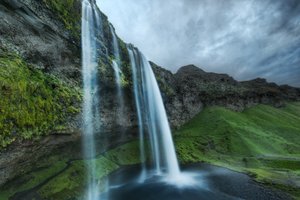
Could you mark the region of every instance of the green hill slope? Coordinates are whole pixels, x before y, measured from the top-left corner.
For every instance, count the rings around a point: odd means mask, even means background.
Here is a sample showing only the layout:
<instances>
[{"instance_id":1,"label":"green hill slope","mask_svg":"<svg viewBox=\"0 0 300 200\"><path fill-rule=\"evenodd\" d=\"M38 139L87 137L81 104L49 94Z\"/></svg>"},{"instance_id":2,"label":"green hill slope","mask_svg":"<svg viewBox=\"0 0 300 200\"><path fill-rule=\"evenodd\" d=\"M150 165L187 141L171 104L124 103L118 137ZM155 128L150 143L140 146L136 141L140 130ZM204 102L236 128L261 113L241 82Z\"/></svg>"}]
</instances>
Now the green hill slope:
<instances>
[{"instance_id":1,"label":"green hill slope","mask_svg":"<svg viewBox=\"0 0 300 200\"><path fill-rule=\"evenodd\" d=\"M182 163L187 163L203 161L218 165L224 166L236 170L246 172L253 176L259 181L266 183L270 183L288 191L296 196L300 195L299 191L300 185L300 102L295 103L288 103L285 107L280 109L264 105L259 105L248 109L243 112L234 112L222 107L212 107L206 108L196 117L176 132L175 140L177 148L178 156Z\"/></svg>"}]
</instances>

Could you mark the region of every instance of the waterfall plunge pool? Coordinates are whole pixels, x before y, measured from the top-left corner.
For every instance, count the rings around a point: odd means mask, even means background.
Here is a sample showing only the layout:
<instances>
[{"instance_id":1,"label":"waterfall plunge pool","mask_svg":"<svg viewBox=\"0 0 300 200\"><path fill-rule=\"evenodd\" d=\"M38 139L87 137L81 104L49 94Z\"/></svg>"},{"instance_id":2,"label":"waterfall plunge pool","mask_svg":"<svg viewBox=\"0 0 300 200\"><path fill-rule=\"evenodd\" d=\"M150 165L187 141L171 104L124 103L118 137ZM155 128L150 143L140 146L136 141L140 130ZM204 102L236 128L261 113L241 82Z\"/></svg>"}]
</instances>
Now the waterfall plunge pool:
<instances>
[{"instance_id":1,"label":"waterfall plunge pool","mask_svg":"<svg viewBox=\"0 0 300 200\"><path fill-rule=\"evenodd\" d=\"M180 178L173 182L171 181L166 181L165 178L158 175L151 175L151 171L147 179L142 184L139 180L140 172L140 166L132 166L124 167L111 174L109 177L110 187L108 191L100 196L100 199L111 200L182 200L213 200L240 199L278 200L281 199L289 199L289 197L282 193L264 186L254 181L248 176L244 174L232 171L228 169L207 164L199 164L187 165L183 167L183 175L188 182L181 182Z\"/></svg>"}]
</instances>

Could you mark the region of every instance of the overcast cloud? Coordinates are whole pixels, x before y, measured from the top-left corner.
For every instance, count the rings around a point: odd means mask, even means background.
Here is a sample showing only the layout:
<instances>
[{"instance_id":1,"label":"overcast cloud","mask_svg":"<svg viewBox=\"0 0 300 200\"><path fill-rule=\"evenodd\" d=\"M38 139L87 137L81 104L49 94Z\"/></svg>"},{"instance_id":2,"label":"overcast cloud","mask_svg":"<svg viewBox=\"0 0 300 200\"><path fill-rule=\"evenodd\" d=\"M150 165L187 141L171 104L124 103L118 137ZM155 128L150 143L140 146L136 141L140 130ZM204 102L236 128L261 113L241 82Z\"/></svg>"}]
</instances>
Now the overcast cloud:
<instances>
[{"instance_id":1,"label":"overcast cloud","mask_svg":"<svg viewBox=\"0 0 300 200\"><path fill-rule=\"evenodd\" d=\"M300 87L300 0L294 0L99 0L99 7L104 12L115 27L118 35L127 42L134 44L145 54L148 59L174 72L183 65L193 64L207 71L222 73L227 73L239 80L246 80L258 77L263 77L280 84L288 84Z\"/></svg>"}]
</instances>

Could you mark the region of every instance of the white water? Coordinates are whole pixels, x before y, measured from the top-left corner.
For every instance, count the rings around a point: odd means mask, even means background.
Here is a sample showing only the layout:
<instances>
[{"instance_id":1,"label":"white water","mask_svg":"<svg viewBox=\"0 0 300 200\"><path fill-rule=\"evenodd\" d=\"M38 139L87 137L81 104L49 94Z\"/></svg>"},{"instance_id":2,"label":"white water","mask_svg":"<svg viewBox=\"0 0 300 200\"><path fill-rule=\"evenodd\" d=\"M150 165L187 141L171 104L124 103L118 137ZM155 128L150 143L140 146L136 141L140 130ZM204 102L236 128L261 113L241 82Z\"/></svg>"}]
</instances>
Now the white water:
<instances>
[{"instance_id":1,"label":"white water","mask_svg":"<svg viewBox=\"0 0 300 200\"><path fill-rule=\"evenodd\" d=\"M142 91L141 85L139 84L137 74L137 64L138 62L136 58L137 58L136 52L134 51L130 48L128 48L128 51L130 58L132 70L133 86L137 112L139 128L140 146L140 157L142 164L142 170L140 178L140 182L146 179L146 169L145 162L146 158L145 153L145 144L144 127L143 123L144 124L142 105L142 101L141 97L143 96Z\"/></svg>"},{"instance_id":2,"label":"white water","mask_svg":"<svg viewBox=\"0 0 300 200\"><path fill-rule=\"evenodd\" d=\"M135 95L139 96L143 101L136 100L136 106L139 113L144 108L145 119L140 115L138 113L139 121L139 125L142 125L141 121L145 121L144 122L148 129L149 134L153 160L155 166L156 174L166 174L171 180L175 180L180 179L181 176L171 132L162 98L155 76L151 67L149 63L142 53L136 49L132 47L128 47L129 52L132 65L132 67L136 69L133 73L134 84L136 88L136 85L141 84L141 91L135 89ZM141 146L141 152L145 151L143 143ZM143 135L140 139L144 139ZM141 156L144 156L143 152Z\"/></svg>"},{"instance_id":3,"label":"white water","mask_svg":"<svg viewBox=\"0 0 300 200\"><path fill-rule=\"evenodd\" d=\"M101 19L98 13L95 8L95 4L94 4L87 0L83 0L82 5L82 64L83 86L84 93L83 100L83 142L84 154L88 161L86 161L87 169L87 187L85 197L85 199L92 200L97 200L99 195L98 190L98 184L94 178L96 173L96 166L94 158L95 158L96 146L94 142L95 132L100 130L100 126L99 105L98 82L98 78L97 80L98 73L97 69L98 65L97 61L98 59L97 50L96 37L99 33L97 32L99 27L101 24Z\"/></svg>"},{"instance_id":4,"label":"white water","mask_svg":"<svg viewBox=\"0 0 300 200\"><path fill-rule=\"evenodd\" d=\"M117 118L119 125L122 125L122 122L124 118L124 99L122 87L122 74L121 65L120 52L118 40L116 35L114 29L110 23L110 29L112 36L113 41L114 59L112 62L115 75L115 79L116 81L118 101L120 110L119 114Z\"/></svg>"}]
</instances>

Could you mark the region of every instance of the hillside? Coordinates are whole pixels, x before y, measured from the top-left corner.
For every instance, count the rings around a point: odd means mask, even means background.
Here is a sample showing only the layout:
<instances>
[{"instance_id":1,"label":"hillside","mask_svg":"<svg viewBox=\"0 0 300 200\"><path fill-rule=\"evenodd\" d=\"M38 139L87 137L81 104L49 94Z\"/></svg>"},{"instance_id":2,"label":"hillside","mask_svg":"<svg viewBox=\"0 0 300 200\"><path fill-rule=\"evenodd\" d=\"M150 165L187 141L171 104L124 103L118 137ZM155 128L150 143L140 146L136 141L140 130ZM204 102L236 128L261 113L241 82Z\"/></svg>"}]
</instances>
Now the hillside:
<instances>
[{"instance_id":1,"label":"hillside","mask_svg":"<svg viewBox=\"0 0 300 200\"><path fill-rule=\"evenodd\" d=\"M202 112L176 132L175 140L179 157L182 163L187 163L202 161L228 167L235 170L245 172L252 176L259 181L282 188L297 196L300 195L300 181L299 177L300 155L300 143L299 139L300 129L300 103L287 103L285 107L279 108L275 108L270 106L260 105L247 109L242 112L235 112L225 108L216 106L205 108Z\"/></svg>"}]
</instances>

